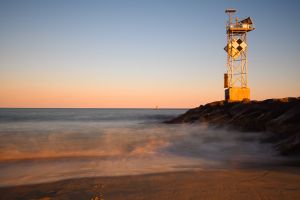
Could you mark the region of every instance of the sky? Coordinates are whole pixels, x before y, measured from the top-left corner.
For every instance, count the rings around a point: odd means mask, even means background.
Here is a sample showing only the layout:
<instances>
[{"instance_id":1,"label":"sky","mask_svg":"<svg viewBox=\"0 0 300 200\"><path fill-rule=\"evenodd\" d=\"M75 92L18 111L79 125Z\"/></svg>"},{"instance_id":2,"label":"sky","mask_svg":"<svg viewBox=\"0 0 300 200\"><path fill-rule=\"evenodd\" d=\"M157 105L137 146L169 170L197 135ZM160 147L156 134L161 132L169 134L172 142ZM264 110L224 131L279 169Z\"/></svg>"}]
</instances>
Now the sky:
<instances>
[{"instance_id":1,"label":"sky","mask_svg":"<svg viewBox=\"0 0 300 200\"><path fill-rule=\"evenodd\" d=\"M248 0L140 0L42 0L0 0L0 107L99 108L152 108L157 106L161 108L191 108L210 102L224 99L223 75L226 71L226 53L223 49L226 44L225 24L228 18L224 11L228 8L235 8L240 19L251 16L256 30L248 33L249 85L252 99L258 100L291 96L300 96L300 21L300 1L268 0L264 1Z\"/></svg>"}]
</instances>

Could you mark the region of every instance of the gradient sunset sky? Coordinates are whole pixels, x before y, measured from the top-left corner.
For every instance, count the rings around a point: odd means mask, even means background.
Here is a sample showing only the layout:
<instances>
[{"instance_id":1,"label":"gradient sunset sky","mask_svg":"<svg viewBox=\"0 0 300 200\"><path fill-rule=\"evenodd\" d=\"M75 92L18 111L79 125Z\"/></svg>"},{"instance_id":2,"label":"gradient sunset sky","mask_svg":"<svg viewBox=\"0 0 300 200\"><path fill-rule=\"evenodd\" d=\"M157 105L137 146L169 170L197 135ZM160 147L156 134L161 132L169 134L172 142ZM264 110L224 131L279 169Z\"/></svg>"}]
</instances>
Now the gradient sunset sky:
<instances>
[{"instance_id":1,"label":"gradient sunset sky","mask_svg":"<svg viewBox=\"0 0 300 200\"><path fill-rule=\"evenodd\" d=\"M228 1L172 0L92 0L81 1L71 0L34 0L0 0L0 107L87 107L110 108L140 108L145 107L186 108L195 107L208 102L224 99L223 74L226 70L226 54L223 49L226 43L225 24L228 16L223 11L227 8L234 8L238 10L236 14L241 18L252 16L256 30L249 33L249 83L252 99L277 98L291 96L300 96L300 1L271 0L267 1L243 0Z\"/></svg>"}]
</instances>

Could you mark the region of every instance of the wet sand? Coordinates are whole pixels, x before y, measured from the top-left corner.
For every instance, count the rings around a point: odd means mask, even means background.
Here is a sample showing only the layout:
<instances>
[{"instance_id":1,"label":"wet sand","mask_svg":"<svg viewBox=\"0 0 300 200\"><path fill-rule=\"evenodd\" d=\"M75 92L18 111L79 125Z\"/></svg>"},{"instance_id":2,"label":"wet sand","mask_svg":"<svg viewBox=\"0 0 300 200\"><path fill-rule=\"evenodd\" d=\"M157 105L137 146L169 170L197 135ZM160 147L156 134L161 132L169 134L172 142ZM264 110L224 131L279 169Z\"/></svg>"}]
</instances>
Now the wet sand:
<instances>
[{"instance_id":1,"label":"wet sand","mask_svg":"<svg viewBox=\"0 0 300 200\"><path fill-rule=\"evenodd\" d=\"M109 177L84 178L32 185L0 188L0 199L6 199L4 200L15 199L83 199L87 200L91 199L100 192L104 195L104 199L123 200L134 200L141 199L145 200L162 199L182 200L189 199L241 199L245 200L266 199L300 199L300 168L290 168L265 170L261 169L241 169L196 171L163 173L144 175Z\"/></svg>"}]
</instances>

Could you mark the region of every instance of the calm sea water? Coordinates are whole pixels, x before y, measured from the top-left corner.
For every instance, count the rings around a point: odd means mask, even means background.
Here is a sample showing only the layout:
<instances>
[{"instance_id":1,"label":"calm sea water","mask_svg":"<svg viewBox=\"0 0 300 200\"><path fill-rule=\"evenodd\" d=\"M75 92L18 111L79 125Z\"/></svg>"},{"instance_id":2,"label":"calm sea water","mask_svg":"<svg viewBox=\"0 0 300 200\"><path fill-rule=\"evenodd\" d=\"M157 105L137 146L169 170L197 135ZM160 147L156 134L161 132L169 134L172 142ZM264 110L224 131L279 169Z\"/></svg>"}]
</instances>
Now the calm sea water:
<instances>
[{"instance_id":1,"label":"calm sea water","mask_svg":"<svg viewBox=\"0 0 300 200\"><path fill-rule=\"evenodd\" d=\"M260 144L256 133L242 133L210 128L203 125L168 125L161 122L186 111L180 110L163 109L159 110L143 109L0 109L0 186L38 183L70 178L102 176L112 176L161 172L226 167L236 167L246 163L269 162L277 159L269 145Z\"/></svg>"}]
</instances>

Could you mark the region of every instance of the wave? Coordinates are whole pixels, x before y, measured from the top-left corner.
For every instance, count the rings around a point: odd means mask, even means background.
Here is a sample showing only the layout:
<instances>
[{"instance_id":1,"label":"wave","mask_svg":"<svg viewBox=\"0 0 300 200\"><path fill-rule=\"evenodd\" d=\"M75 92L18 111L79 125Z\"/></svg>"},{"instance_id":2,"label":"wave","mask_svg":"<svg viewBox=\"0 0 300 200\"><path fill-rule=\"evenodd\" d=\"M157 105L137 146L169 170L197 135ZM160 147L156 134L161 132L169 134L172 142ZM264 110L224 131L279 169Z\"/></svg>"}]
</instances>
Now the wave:
<instances>
[{"instance_id":1,"label":"wave","mask_svg":"<svg viewBox=\"0 0 300 200\"><path fill-rule=\"evenodd\" d=\"M260 135L256 133L243 133L218 129L209 128L204 126L186 125L141 124L133 126L123 127L104 127L100 124L94 124L84 126L71 124L56 128L49 128L43 132L37 130L30 132L0 133L2 138L0 142L0 161L15 160L76 157L97 157L101 158L116 157L124 157L145 156L163 154L171 154L176 156L219 161L227 160L239 157L251 158L272 157L275 153L270 146L260 143Z\"/></svg>"},{"instance_id":2,"label":"wave","mask_svg":"<svg viewBox=\"0 0 300 200\"><path fill-rule=\"evenodd\" d=\"M205 126L187 124L181 125L172 125L157 123L141 123L122 121L117 123L112 120L109 124L101 122L78 122L74 121L66 122L21 122L0 124L0 186L35 183L90 176L109 176L151 173L186 170L213 169L237 167L247 167L255 165L276 165L284 159L277 156L270 146L260 143L260 134L254 133L245 133L222 129L217 129Z\"/></svg>"}]
</instances>

